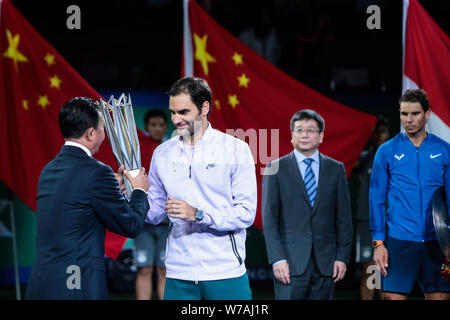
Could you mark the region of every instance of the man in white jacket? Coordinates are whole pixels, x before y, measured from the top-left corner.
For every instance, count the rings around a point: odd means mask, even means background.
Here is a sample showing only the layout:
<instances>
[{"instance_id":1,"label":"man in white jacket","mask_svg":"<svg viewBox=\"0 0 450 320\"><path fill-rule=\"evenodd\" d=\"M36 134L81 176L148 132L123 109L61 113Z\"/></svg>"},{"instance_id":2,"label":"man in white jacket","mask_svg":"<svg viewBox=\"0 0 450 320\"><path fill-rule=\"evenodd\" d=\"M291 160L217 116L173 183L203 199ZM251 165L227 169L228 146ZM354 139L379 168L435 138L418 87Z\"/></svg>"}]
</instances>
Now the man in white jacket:
<instances>
[{"instance_id":1,"label":"man in white jacket","mask_svg":"<svg viewBox=\"0 0 450 320\"><path fill-rule=\"evenodd\" d=\"M168 92L171 119L177 130L178 135L160 145L153 153L149 175L150 189L148 193L150 208L145 222L157 224L168 215L170 220L169 233L166 249L166 282L164 299L181 299L185 300L206 299L225 299L240 300L251 299L251 292L245 266L245 249L246 229L252 225L255 217L257 201L257 189L254 160L249 147L245 142L234 137L213 129L208 119L211 108L212 93L206 81L199 78L187 77L177 81Z\"/></svg>"}]
</instances>

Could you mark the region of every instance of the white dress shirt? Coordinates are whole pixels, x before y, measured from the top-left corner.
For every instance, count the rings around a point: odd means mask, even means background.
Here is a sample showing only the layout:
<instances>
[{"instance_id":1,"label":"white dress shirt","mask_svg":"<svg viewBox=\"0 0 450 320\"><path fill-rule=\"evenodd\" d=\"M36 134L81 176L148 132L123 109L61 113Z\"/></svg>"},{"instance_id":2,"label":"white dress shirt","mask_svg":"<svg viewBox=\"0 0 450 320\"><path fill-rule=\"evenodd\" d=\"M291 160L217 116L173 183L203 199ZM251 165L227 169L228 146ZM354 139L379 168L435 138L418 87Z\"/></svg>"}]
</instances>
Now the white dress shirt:
<instances>
[{"instance_id":1,"label":"white dress shirt","mask_svg":"<svg viewBox=\"0 0 450 320\"><path fill-rule=\"evenodd\" d=\"M319 168L320 164L319 157L319 153L317 149L314 153L314 154L308 157L303 154L297 150L295 148L294 151L294 155L297 161L298 166L302 177L304 181L306 167L307 169L307 165L304 161L305 159L310 158L314 161L311 162L311 167L314 174L316 183L316 187L318 187L319 175Z\"/></svg>"}]
</instances>

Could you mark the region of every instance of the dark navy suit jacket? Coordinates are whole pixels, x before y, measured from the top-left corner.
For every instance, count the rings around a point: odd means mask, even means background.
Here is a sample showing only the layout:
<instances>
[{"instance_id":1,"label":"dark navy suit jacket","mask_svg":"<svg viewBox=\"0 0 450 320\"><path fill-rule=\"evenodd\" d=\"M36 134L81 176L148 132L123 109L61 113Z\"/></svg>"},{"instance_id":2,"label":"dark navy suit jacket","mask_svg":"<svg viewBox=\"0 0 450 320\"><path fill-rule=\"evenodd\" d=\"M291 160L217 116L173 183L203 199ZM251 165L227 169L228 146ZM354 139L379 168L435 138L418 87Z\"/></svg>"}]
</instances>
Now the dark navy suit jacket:
<instances>
[{"instance_id":1,"label":"dark navy suit jacket","mask_svg":"<svg viewBox=\"0 0 450 320\"><path fill-rule=\"evenodd\" d=\"M325 276L332 276L333 272L334 261L338 260L349 264L352 246L352 220L349 191L343 164L320 153L319 181L317 195L312 209L305 188L303 179L300 173L295 155L291 153L270 163L267 167L262 184L262 212L263 224L269 263L272 264L280 260L288 260L290 276L298 276L304 273L313 250L320 273Z\"/></svg>"},{"instance_id":2,"label":"dark navy suit jacket","mask_svg":"<svg viewBox=\"0 0 450 320\"><path fill-rule=\"evenodd\" d=\"M81 148L64 145L57 156L45 166L39 178L37 198L37 221L36 254L28 284L26 295L26 299L108 299L104 257L105 227L115 233L128 237L135 237L140 231L149 208L146 193L141 190L134 190L129 203L121 194L114 173L110 167L87 155Z\"/></svg>"}]
</instances>

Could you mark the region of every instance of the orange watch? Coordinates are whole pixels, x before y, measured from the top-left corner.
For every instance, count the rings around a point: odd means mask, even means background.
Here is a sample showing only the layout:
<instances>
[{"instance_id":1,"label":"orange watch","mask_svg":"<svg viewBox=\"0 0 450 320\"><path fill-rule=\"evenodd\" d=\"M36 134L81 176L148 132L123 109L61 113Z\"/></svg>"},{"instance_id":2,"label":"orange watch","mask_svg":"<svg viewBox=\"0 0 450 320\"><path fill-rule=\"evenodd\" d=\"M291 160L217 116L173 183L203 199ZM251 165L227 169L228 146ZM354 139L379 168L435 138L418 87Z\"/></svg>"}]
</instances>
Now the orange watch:
<instances>
[{"instance_id":1,"label":"orange watch","mask_svg":"<svg viewBox=\"0 0 450 320\"><path fill-rule=\"evenodd\" d=\"M373 241L372 242L372 247L375 248L380 247L378 246L383 245L383 241L379 240L375 240Z\"/></svg>"}]
</instances>

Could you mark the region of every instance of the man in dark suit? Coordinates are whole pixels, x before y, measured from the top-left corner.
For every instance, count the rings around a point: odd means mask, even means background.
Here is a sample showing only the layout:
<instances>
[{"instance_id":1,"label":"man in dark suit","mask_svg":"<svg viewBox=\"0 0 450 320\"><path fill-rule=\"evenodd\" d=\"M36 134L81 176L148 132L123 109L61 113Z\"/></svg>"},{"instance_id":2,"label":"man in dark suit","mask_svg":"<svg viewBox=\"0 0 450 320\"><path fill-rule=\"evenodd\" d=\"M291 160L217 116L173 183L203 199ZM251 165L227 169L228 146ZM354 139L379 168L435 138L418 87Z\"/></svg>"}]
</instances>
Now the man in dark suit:
<instances>
[{"instance_id":1,"label":"man in dark suit","mask_svg":"<svg viewBox=\"0 0 450 320\"><path fill-rule=\"evenodd\" d=\"M104 258L105 228L127 237L134 237L140 232L149 207L146 193L150 187L144 168L134 179L126 170L124 173L134 189L129 202L122 195L123 185L122 166L116 176L110 167L91 157L98 151L105 137L103 120L96 102L87 98L74 98L64 104L59 113L59 125L66 142L57 156L45 166L39 178L37 198L37 221L36 254L28 284L26 299L108 299Z\"/></svg>"},{"instance_id":2,"label":"man in dark suit","mask_svg":"<svg viewBox=\"0 0 450 320\"><path fill-rule=\"evenodd\" d=\"M275 295L276 299L334 299L334 283L343 279L352 249L352 221L349 194L345 171L343 164L318 152L318 148L324 137L324 119L313 110L302 110L293 115L291 121L292 143L295 149L289 154L272 162L267 166L262 184L262 212L264 232L269 262L273 266Z\"/></svg>"}]
</instances>

